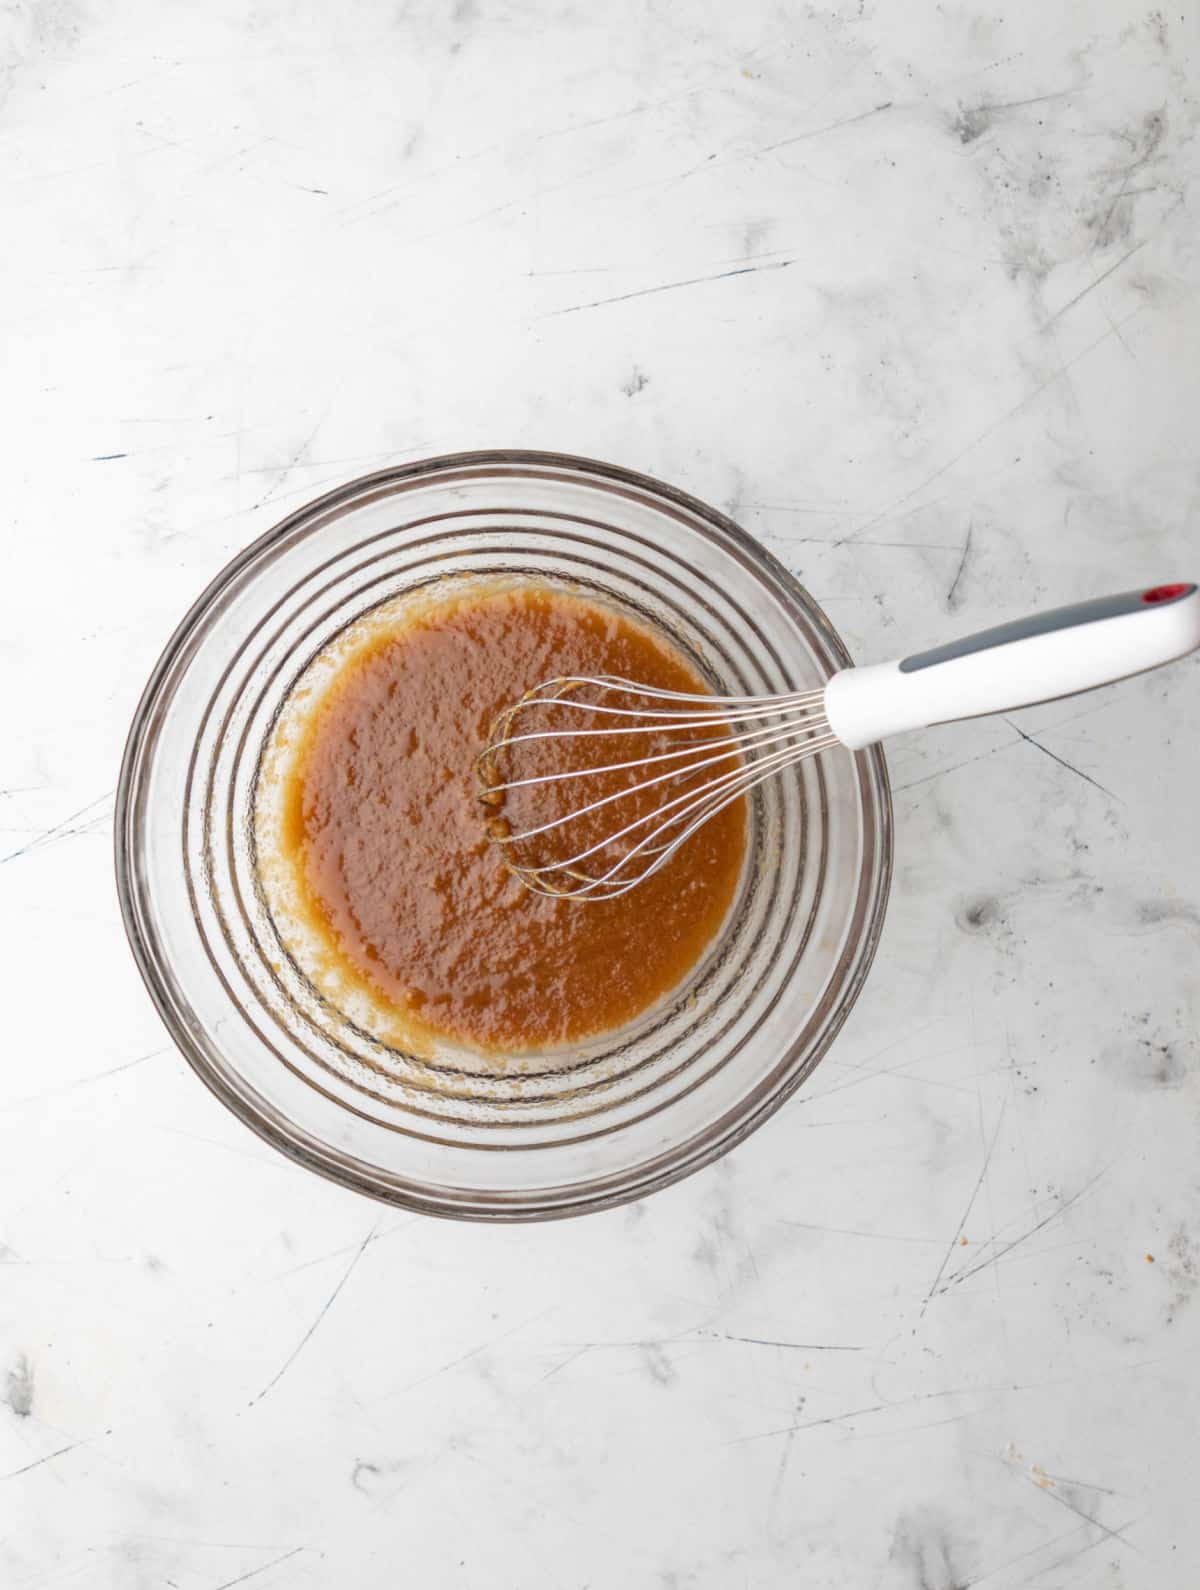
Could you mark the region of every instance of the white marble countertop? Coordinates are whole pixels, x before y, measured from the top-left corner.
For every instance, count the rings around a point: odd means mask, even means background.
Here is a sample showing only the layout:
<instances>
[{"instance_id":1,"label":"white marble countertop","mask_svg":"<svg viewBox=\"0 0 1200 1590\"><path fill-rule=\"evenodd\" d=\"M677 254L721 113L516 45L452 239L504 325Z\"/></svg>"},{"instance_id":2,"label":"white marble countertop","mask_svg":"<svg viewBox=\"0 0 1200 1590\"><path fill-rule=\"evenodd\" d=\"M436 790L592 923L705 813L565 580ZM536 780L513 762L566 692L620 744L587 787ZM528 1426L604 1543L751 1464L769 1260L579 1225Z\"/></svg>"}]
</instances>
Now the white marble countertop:
<instances>
[{"instance_id":1,"label":"white marble countertop","mask_svg":"<svg viewBox=\"0 0 1200 1590\"><path fill-rule=\"evenodd\" d=\"M110 872L111 811L123 733L147 673L185 605L237 549L318 490L389 461L480 446L554 447L643 468L727 509L791 564L865 660L1058 602L1196 573L1200 347L1195 10L1015 0L997 13L947 5L619 3L105 4L33 0L8 11L0 54L4 432L2 913L7 1022L0 1085L0 1585L98 1588L754 1590L1193 1590L1200 1577L1194 1438L1200 1411L1198 660L1070 702L912 737L893 748L898 863L885 937L864 997L810 1086L732 1157L639 1207L543 1228L472 1229L384 1210L295 1169L225 1113L168 1045L125 946Z\"/></svg>"}]
</instances>

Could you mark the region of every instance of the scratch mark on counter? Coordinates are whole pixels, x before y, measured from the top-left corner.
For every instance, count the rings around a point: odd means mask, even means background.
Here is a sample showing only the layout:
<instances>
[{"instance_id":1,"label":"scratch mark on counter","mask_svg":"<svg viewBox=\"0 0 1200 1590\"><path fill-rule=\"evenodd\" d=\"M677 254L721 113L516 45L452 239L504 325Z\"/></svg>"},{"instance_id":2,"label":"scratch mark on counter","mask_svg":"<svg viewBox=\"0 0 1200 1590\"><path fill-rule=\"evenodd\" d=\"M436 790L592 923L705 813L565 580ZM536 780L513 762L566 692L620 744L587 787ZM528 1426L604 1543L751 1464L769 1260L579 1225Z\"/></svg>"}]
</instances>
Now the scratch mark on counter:
<instances>
[{"instance_id":1,"label":"scratch mark on counter","mask_svg":"<svg viewBox=\"0 0 1200 1590\"><path fill-rule=\"evenodd\" d=\"M1099 1533L1090 1541L1073 1550L1067 1552L1036 1571L1041 1576L1074 1562L1097 1547L1105 1544L1107 1537ZM1130 1519L1120 1526L1122 1530L1128 1528L1138 1520ZM981 1581L969 1581L968 1590Z\"/></svg>"},{"instance_id":2,"label":"scratch mark on counter","mask_svg":"<svg viewBox=\"0 0 1200 1590\"><path fill-rule=\"evenodd\" d=\"M1080 302L1111 276L1136 253L1146 246L1150 239L1144 239L1132 247L1116 261L1050 316L1043 324L1043 330L1047 329L1071 309Z\"/></svg>"},{"instance_id":3,"label":"scratch mark on counter","mask_svg":"<svg viewBox=\"0 0 1200 1590\"><path fill-rule=\"evenodd\" d=\"M704 90L698 88L686 90L682 93L635 105L628 109L608 115L574 123L539 134L534 141L538 143L631 118L699 95Z\"/></svg>"},{"instance_id":4,"label":"scratch mark on counter","mask_svg":"<svg viewBox=\"0 0 1200 1590\"><path fill-rule=\"evenodd\" d=\"M892 1402L886 1402L849 1410L838 1414L734 1438L722 1444L726 1446L740 1445L759 1440L788 1435L795 1430L804 1430L832 1425L884 1411L891 1412L922 1403L956 1397L978 1397L1034 1389L1033 1385L1025 1387L1008 1384L951 1387L940 1391L921 1393Z\"/></svg>"},{"instance_id":5,"label":"scratch mark on counter","mask_svg":"<svg viewBox=\"0 0 1200 1590\"><path fill-rule=\"evenodd\" d=\"M1003 721L1020 736L1022 740L1032 745L1061 766L1120 804L1124 804L1116 794L1051 750L1031 735L1021 729L1006 716Z\"/></svg>"},{"instance_id":6,"label":"scratch mark on counter","mask_svg":"<svg viewBox=\"0 0 1200 1590\"><path fill-rule=\"evenodd\" d=\"M842 1423L854 1418L870 1415L899 1405L885 1403L881 1403L846 1411L842 1413L796 1424L779 1430L765 1433L767 1435L793 1435L799 1431Z\"/></svg>"},{"instance_id":7,"label":"scratch mark on counter","mask_svg":"<svg viewBox=\"0 0 1200 1590\"><path fill-rule=\"evenodd\" d=\"M935 1059L944 1057L948 1053L958 1053L958 1049L950 1049L906 1059L893 1066L873 1068L859 1067L852 1068L857 1074L850 1080L812 1095L811 1102L815 1104L829 1099L840 1093L879 1079L893 1079L927 1087L933 1087L965 1094L969 1094L972 1090L963 1085L914 1073L910 1067Z\"/></svg>"},{"instance_id":8,"label":"scratch mark on counter","mask_svg":"<svg viewBox=\"0 0 1200 1590\"><path fill-rule=\"evenodd\" d=\"M105 461L112 461L126 458L130 455L124 452L118 452L106 455L95 455L89 460L98 462Z\"/></svg>"},{"instance_id":9,"label":"scratch mark on counter","mask_svg":"<svg viewBox=\"0 0 1200 1590\"><path fill-rule=\"evenodd\" d=\"M1115 240L1109 229L1114 214L1127 195L1127 190L1137 167L1136 165L1127 169L1119 187L1099 224L1095 226L1095 239L1091 253L1099 252L1107 244Z\"/></svg>"},{"instance_id":10,"label":"scratch mark on counter","mask_svg":"<svg viewBox=\"0 0 1200 1590\"><path fill-rule=\"evenodd\" d=\"M127 1061L98 1073L90 1074L69 1084L61 1091L68 1091L82 1085L104 1079L140 1065L162 1054L170 1052L172 1046L167 1045L145 1053Z\"/></svg>"},{"instance_id":11,"label":"scratch mark on counter","mask_svg":"<svg viewBox=\"0 0 1200 1590\"><path fill-rule=\"evenodd\" d=\"M730 1342L807 1351L842 1351L855 1352L863 1350L861 1346L855 1345L800 1342L775 1339L767 1339L717 1332L712 1334L718 1339Z\"/></svg>"},{"instance_id":12,"label":"scratch mark on counter","mask_svg":"<svg viewBox=\"0 0 1200 1590\"><path fill-rule=\"evenodd\" d=\"M902 1439L907 1440L917 1433L967 1422L977 1417L980 1410L972 1408L942 1419L907 1425L895 1430L877 1430L870 1432L855 1432L856 1441L873 1440Z\"/></svg>"},{"instance_id":13,"label":"scratch mark on counter","mask_svg":"<svg viewBox=\"0 0 1200 1590\"><path fill-rule=\"evenodd\" d=\"M270 1276L263 1278L273 1282L305 1270L354 1250L358 1245L352 1243L341 1246L297 1263ZM376 1241L383 1240L421 1221L423 1217L414 1215L409 1219L400 1221L384 1230L380 1230L368 1237L366 1246Z\"/></svg>"},{"instance_id":14,"label":"scratch mark on counter","mask_svg":"<svg viewBox=\"0 0 1200 1590\"><path fill-rule=\"evenodd\" d=\"M893 785L893 794L897 794L941 778L1001 752L1010 750L1020 742L1014 740L981 753L964 761L899 785Z\"/></svg>"},{"instance_id":15,"label":"scratch mark on counter","mask_svg":"<svg viewBox=\"0 0 1200 1590\"><path fill-rule=\"evenodd\" d=\"M2 1113L69 1093L80 1087L106 1079L141 1065L154 1058L170 1051L172 1046L167 1044L97 1073L91 1073L55 1088L40 1093L19 1098L4 1106Z\"/></svg>"},{"instance_id":16,"label":"scratch mark on counter","mask_svg":"<svg viewBox=\"0 0 1200 1590\"><path fill-rule=\"evenodd\" d=\"M306 1548L299 1546L271 1561L232 1579L223 1582L216 1590L232 1590L233 1586L240 1585L248 1580L265 1572L296 1555Z\"/></svg>"},{"instance_id":17,"label":"scratch mark on counter","mask_svg":"<svg viewBox=\"0 0 1200 1590\"><path fill-rule=\"evenodd\" d=\"M794 1427L786 1438L780 1456L768 1506L768 1523L773 1524L790 1460L797 1431ZM806 1398L802 1395L797 1398L795 1405L795 1414L799 1416L805 1404Z\"/></svg>"},{"instance_id":18,"label":"scratch mark on counter","mask_svg":"<svg viewBox=\"0 0 1200 1590\"><path fill-rule=\"evenodd\" d=\"M781 1223L790 1227L840 1235L850 1235L867 1239L908 1244L931 1245L939 1245L936 1238L868 1231L858 1228L848 1228L784 1218Z\"/></svg>"},{"instance_id":19,"label":"scratch mark on counter","mask_svg":"<svg viewBox=\"0 0 1200 1590\"><path fill-rule=\"evenodd\" d=\"M552 311L538 318L550 318L678 289L760 272L782 269L794 264L792 259L752 266L747 266L710 275L667 283Z\"/></svg>"},{"instance_id":20,"label":"scratch mark on counter","mask_svg":"<svg viewBox=\"0 0 1200 1590\"><path fill-rule=\"evenodd\" d=\"M592 1344L586 1344L570 1354L543 1374L537 1383L538 1385L552 1377L592 1350Z\"/></svg>"},{"instance_id":21,"label":"scratch mark on counter","mask_svg":"<svg viewBox=\"0 0 1200 1590\"><path fill-rule=\"evenodd\" d=\"M951 1277L942 1288L943 1292L990 1265L995 1263L1064 1214L1089 1192L1104 1175L1109 1167L1105 1166L1073 1195L1060 1203L1057 1207L1032 1227L1003 1246L996 1252L980 1259Z\"/></svg>"},{"instance_id":22,"label":"scratch mark on counter","mask_svg":"<svg viewBox=\"0 0 1200 1590\"><path fill-rule=\"evenodd\" d=\"M876 1074L867 1070L872 1064L886 1054L918 1037L929 1030L935 1024L931 1020L922 1023L892 1039L882 1046L873 1050L861 1060L852 1064L848 1060L840 1063L847 1069L858 1072L864 1072L869 1075ZM825 1092L814 1096L819 1098L828 1096ZM841 1091L834 1089L829 1092Z\"/></svg>"},{"instance_id":23,"label":"scratch mark on counter","mask_svg":"<svg viewBox=\"0 0 1200 1590\"><path fill-rule=\"evenodd\" d=\"M87 1438L65 1446L17 1469L0 1476L0 1482L20 1476L40 1467L82 1446L87 1444Z\"/></svg>"},{"instance_id":24,"label":"scratch mark on counter","mask_svg":"<svg viewBox=\"0 0 1200 1590\"><path fill-rule=\"evenodd\" d=\"M973 522L968 525L967 532L957 569L946 596L946 605L953 612L959 604L955 599L968 559L973 539Z\"/></svg>"},{"instance_id":25,"label":"scratch mark on counter","mask_svg":"<svg viewBox=\"0 0 1200 1590\"><path fill-rule=\"evenodd\" d=\"M1130 345L1122 334L1118 323L1114 321L1106 306L1102 302L1100 308L1115 337L1130 359L1134 364L1140 366L1140 362Z\"/></svg>"},{"instance_id":26,"label":"scratch mark on counter","mask_svg":"<svg viewBox=\"0 0 1200 1590\"><path fill-rule=\"evenodd\" d=\"M871 1061L911 1039L933 1024L927 1023L914 1031L895 1040L856 1065L843 1065L855 1074L848 1080L810 1095L807 1102L820 1103L840 1093L877 1079L894 1078L925 1086L932 1086L967 1094L973 1090L962 1085L935 1078L914 1074L910 1067L959 1052L957 1046L904 1059L896 1065L885 1067L872 1067Z\"/></svg>"},{"instance_id":27,"label":"scratch mark on counter","mask_svg":"<svg viewBox=\"0 0 1200 1590\"><path fill-rule=\"evenodd\" d=\"M292 473L305 459L329 413L327 407L315 425L281 470L273 487L251 505L247 512L253 512L273 499L282 489Z\"/></svg>"},{"instance_id":28,"label":"scratch mark on counter","mask_svg":"<svg viewBox=\"0 0 1200 1590\"><path fill-rule=\"evenodd\" d=\"M953 1235L946 1249L937 1273L922 1303L919 1318L923 1318L933 1297L938 1290L940 1283L984 1182L1007 1110L1007 1098L1000 1109L990 1142L987 1147L979 1175Z\"/></svg>"},{"instance_id":29,"label":"scratch mark on counter","mask_svg":"<svg viewBox=\"0 0 1200 1590\"><path fill-rule=\"evenodd\" d=\"M797 536L770 529L760 531L764 539L769 539L788 545L820 545L840 550L844 547L851 548L883 548L901 550L935 550L960 554L962 549L959 543L932 543L920 541L907 541L860 539L849 541L839 536ZM742 511L753 508L752 504L742 503L740 507ZM823 510L806 510L815 515ZM845 517L844 515L830 514L831 518Z\"/></svg>"},{"instance_id":30,"label":"scratch mark on counter","mask_svg":"<svg viewBox=\"0 0 1200 1590\"><path fill-rule=\"evenodd\" d=\"M1028 1483L1034 1486L1042 1494L1050 1498L1070 1512L1101 1532L1104 1537L1120 1542L1139 1555L1145 1554L1126 1537L1122 1531L1130 1527L1130 1522L1117 1529L1112 1529L1074 1504L1053 1488L1039 1485L1037 1481L1027 1476Z\"/></svg>"},{"instance_id":31,"label":"scratch mark on counter","mask_svg":"<svg viewBox=\"0 0 1200 1590\"><path fill-rule=\"evenodd\" d=\"M1049 102L1069 97L1076 92L1075 88L1068 88L1017 101L988 104L981 108L990 111L999 111L1026 107L1037 104Z\"/></svg>"},{"instance_id":32,"label":"scratch mark on counter","mask_svg":"<svg viewBox=\"0 0 1200 1590\"><path fill-rule=\"evenodd\" d=\"M989 1568L983 1573L966 1581L963 1590L971 1590L1022 1562L1083 1533L1083 1526L1077 1525L1066 1530L1061 1534L1040 1542L1036 1545ZM1073 1551L1056 1560L1049 1568L1060 1565L1081 1553ZM1094 1541L1081 1549L1088 1550L1100 1542ZM1051 1571L1045 1568L1037 1572Z\"/></svg>"},{"instance_id":33,"label":"scratch mark on counter","mask_svg":"<svg viewBox=\"0 0 1200 1590\"><path fill-rule=\"evenodd\" d=\"M110 790L103 795L94 799L56 824L38 834L31 840L0 858L0 866L8 862L61 838L70 837L75 831L70 829L69 825L89 813L109 799L116 791ZM107 813L89 821L107 820Z\"/></svg>"},{"instance_id":34,"label":"scratch mark on counter","mask_svg":"<svg viewBox=\"0 0 1200 1590\"><path fill-rule=\"evenodd\" d=\"M275 1386L306 1345L346 1284L370 1242L374 1237L382 1220L381 1215L359 1246L345 1271L308 1329L295 1348L261 1392L251 1400L249 1406L255 1406Z\"/></svg>"},{"instance_id":35,"label":"scratch mark on counter","mask_svg":"<svg viewBox=\"0 0 1200 1590\"><path fill-rule=\"evenodd\" d=\"M1066 1484L1083 1489L1095 1491L1109 1496L1122 1496L1126 1494L1110 1488L1051 1473L1044 1473L1044 1478L1058 1484Z\"/></svg>"},{"instance_id":36,"label":"scratch mark on counter","mask_svg":"<svg viewBox=\"0 0 1200 1590\"><path fill-rule=\"evenodd\" d=\"M806 131L762 148L756 152L763 154L804 141L825 135L841 128L862 122L892 108L895 101L886 101L865 111L824 126Z\"/></svg>"},{"instance_id":37,"label":"scratch mark on counter","mask_svg":"<svg viewBox=\"0 0 1200 1590\"><path fill-rule=\"evenodd\" d=\"M935 550L956 552L960 549L956 546L940 543L863 540L854 542L854 546L861 546L869 548L886 548L906 550ZM837 541L827 541L827 544L834 545Z\"/></svg>"}]
</instances>

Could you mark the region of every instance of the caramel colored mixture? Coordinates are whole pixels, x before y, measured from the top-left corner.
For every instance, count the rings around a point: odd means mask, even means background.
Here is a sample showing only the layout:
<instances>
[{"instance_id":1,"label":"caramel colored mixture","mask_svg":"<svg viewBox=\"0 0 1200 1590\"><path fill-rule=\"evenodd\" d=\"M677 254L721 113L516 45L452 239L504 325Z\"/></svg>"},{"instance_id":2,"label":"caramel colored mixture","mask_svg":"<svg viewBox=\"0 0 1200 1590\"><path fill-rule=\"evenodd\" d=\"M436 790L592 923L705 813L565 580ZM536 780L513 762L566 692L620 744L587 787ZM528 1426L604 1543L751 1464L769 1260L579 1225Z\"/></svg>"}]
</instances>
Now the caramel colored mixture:
<instances>
[{"instance_id":1,"label":"caramel colored mixture","mask_svg":"<svg viewBox=\"0 0 1200 1590\"><path fill-rule=\"evenodd\" d=\"M347 659L311 714L285 785L281 839L307 915L339 966L381 1006L427 1032L500 1056L555 1046L623 1026L682 983L717 934L736 894L745 849L745 809L740 799L712 819L655 875L620 899L583 902L535 895L508 869L486 830L497 814L480 800L476 761L497 713L540 681L563 674L614 674L670 690L697 691L706 687L665 637L604 606L547 588L529 586L487 591L446 601L371 637ZM645 756L666 742L642 734L540 745L504 776ZM502 815L516 828L619 789L639 775L607 774L509 794ZM615 802L623 823L676 791Z\"/></svg>"}]
</instances>

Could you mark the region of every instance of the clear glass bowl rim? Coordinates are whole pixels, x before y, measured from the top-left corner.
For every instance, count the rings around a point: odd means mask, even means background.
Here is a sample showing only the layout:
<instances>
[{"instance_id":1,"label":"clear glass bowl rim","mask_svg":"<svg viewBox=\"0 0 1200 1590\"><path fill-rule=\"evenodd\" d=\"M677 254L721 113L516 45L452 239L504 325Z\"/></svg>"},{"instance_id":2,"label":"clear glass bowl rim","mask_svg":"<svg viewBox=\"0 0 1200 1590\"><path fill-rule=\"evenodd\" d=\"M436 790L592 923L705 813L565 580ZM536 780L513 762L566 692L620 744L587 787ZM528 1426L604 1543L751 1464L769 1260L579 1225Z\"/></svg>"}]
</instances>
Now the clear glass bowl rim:
<instances>
[{"instance_id":1,"label":"clear glass bowl rim","mask_svg":"<svg viewBox=\"0 0 1200 1590\"><path fill-rule=\"evenodd\" d=\"M893 810L886 761L878 744L857 754L877 808L878 824L871 909L859 932L854 965L817 1045L797 1044L784 1057L781 1083L723 1133L695 1146L689 1155L629 1186L562 1206L464 1211L372 1184L357 1162L338 1163L337 1151L328 1147L319 1162L230 1091L190 1036L158 971L135 901L136 798L141 750L164 708L160 693L180 654L242 570L306 522L352 503L365 492L453 469L557 469L647 493L681 509L731 542L746 562L770 574L821 631L830 650L844 666L852 666L850 654L822 608L785 565L732 519L689 493L645 473L584 456L544 450L484 449L437 455L397 464L354 478L304 503L235 554L202 590L172 632L150 674L133 715L123 751L114 812L114 862L118 897L126 935L142 980L176 1047L212 1093L257 1135L298 1164L352 1190L394 1205L449 1218L505 1222L549 1219L592 1212L643 1197L689 1175L727 1153L773 1114L808 1077L831 1045L857 999L873 961L882 931L893 871Z\"/></svg>"}]
</instances>

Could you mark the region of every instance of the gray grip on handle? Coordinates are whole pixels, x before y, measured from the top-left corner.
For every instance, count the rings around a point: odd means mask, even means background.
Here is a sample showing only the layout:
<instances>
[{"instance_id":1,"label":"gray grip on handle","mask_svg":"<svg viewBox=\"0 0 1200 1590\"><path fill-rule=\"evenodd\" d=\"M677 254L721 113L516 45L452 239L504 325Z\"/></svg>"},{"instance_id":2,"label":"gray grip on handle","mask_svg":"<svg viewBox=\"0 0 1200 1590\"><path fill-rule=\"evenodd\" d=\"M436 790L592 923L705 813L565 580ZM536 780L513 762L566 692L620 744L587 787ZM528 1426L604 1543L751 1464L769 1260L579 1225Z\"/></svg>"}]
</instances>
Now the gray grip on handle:
<instances>
[{"instance_id":1,"label":"gray grip on handle","mask_svg":"<svg viewBox=\"0 0 1200 1590\"><path fill-rule=\"evenodd\" d=\"M1183 583L1138 590L1066 605L986 629L960 639L902 659L899 664L900 672L909 673L947 661L1037 635L1124 615L1151 605L1167 605L1191 595L1197 588L1194 583Z\"/></svg>"}]
</instances>

